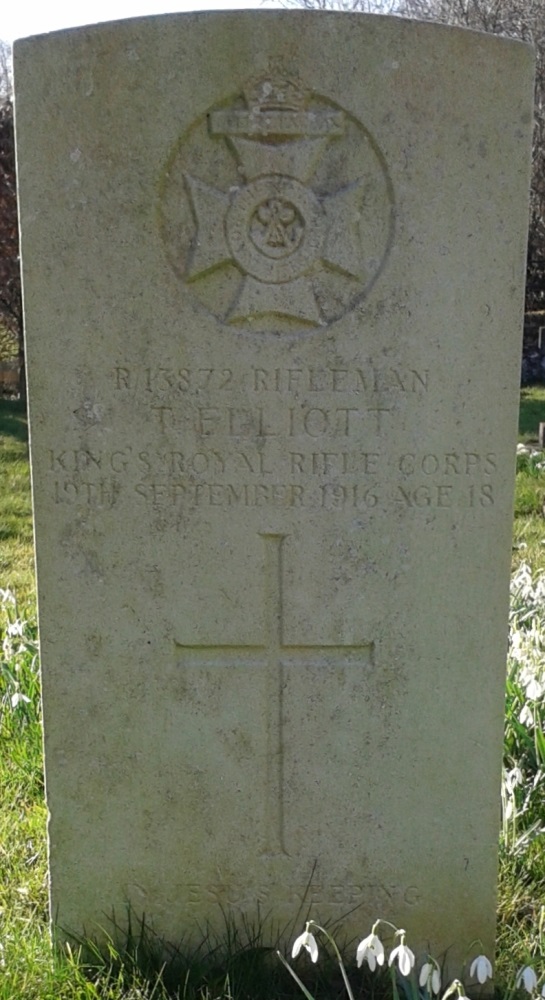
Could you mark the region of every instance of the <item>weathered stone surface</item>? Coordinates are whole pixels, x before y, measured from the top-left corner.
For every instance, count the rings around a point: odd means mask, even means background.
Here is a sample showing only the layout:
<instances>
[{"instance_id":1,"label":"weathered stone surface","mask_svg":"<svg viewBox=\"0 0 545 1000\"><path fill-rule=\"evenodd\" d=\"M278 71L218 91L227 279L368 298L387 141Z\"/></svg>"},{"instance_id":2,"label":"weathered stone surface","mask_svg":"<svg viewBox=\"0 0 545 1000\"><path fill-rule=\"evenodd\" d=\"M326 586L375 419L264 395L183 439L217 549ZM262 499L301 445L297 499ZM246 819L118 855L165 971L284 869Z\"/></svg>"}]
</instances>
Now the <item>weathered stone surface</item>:
<instances>
[{"instance_id":1,"label":"weathered stone surface","mask_svg":"<svg viewBox=\"0 0 545 1000\"><path fill-rule=\"evenodd\" d=\"M294 12L255 12L144 18L24 40L16 45L17 130L41 632L53 919L64 929L92 932L129 903L172 941L205 919L221 923L220 906L255 915L257 903L281 925L302 908L320 921L350 913L346 930L363 935L378 915L407 927L410 945L458 955L478 936L490 951L494 920L506 628L531 113L532 51L513 41L386 18Z\"/></svg>"}]
</instances>

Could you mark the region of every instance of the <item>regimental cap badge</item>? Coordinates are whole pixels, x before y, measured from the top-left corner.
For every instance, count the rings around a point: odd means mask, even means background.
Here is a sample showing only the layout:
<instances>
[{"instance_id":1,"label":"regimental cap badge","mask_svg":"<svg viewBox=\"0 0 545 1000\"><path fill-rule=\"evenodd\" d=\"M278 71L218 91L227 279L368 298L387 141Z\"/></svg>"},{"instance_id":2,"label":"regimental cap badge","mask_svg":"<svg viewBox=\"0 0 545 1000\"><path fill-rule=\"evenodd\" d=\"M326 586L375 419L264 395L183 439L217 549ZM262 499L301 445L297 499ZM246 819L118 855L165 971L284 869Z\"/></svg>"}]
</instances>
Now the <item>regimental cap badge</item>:
<instances>
[{"instance_id":1,"label":"regimental cap badge","mask_svg":"<svg viewBox=\"0 0 545 1000\"><path fill-rule=\"evenodd\" d=\"M392 234L392 192L385 164L374 140L363 126L336 103L305 88L295 77L273 66L270 72L244 82L235 98L209 109L182 137L176 156L169 165L169 183L163 205L163 231L167 236L175 269L203 303L224 323L257 331L292 332L324 327L352 307L372 284L386 256Z\"/></svg>"}]
</instances>

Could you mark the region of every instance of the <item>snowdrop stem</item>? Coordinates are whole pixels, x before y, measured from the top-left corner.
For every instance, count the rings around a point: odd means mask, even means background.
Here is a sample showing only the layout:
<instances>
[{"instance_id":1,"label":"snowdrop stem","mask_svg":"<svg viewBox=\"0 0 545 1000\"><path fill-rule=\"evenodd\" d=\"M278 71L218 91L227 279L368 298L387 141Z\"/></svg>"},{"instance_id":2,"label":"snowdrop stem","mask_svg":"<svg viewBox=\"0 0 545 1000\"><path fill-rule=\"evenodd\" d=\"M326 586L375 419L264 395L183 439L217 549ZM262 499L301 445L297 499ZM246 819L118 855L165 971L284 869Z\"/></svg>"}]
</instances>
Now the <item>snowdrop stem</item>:
<instances>
[{"instance_id":1,"label":"snowdrop stem","mask_svg":"<svg viewBox=\"0 0 545 1000\"><path fill-rule=\"evenodd\" d=\"M394 1000L400 1000L399 993L397 985L397 979L395 969L393 965L391 968L392 992Z\"/></svg>"},{"instance_id":2,"label":"snowdrop stem","mask_svg":"<svg viewBox=\"0 0 545 1000\"><path fill-rule=\"evenodd\" d=\"M343 979L349 1000L354 1000L353 993L349 982L341 955L335 941L326 929L311 920L309 924L324 935L332 947L335 953Z\"/></svg>"},{"instance_id":3,"label":"snowdrop stem","mask_svg":"<svg viewBox=\"0 0 545 1000\"><path fill-rule=\"evenodd\" d=\"M350 1000L354 1000L352 990L342 961L339 957L339 964L341 972L347 993Z\"/></svg>"},{"instance_id":4,"label":"snowdrop stem","mask_svg":"<svg viewBox=\"0 0 545 1000\"><path fill-rule=\"evenodd\" d=\"M467 946L463 963L464 967L469 964L469 959L474 949L479 948L483 948L483 944L480 938L475 939Z\"/></svg>"},{"instance_id":5,"label":"snowdrop stem","mask_svg":"<svg viewBox=\"0 0 545 1000\"><path fill-rule=\"evenodd\" d=\"M372 933L376 934L376 930L380 924L387 926L394 931L394 936L399 933L399 929L394 924L387 920L380 918L375 921L372 929Z\"/></svg>"},{"instance_id":6,"label":"snowdrop stem","mask_svg":"<svg viewBox=\"0 0 545 1000\"><path fill-rule=\"evenodd\" d=\"M281 953L277 950L277 955L290 974L301 989L307 1000L315 1000L315 999L289 964Z\"/></svg>"}]
</instances>

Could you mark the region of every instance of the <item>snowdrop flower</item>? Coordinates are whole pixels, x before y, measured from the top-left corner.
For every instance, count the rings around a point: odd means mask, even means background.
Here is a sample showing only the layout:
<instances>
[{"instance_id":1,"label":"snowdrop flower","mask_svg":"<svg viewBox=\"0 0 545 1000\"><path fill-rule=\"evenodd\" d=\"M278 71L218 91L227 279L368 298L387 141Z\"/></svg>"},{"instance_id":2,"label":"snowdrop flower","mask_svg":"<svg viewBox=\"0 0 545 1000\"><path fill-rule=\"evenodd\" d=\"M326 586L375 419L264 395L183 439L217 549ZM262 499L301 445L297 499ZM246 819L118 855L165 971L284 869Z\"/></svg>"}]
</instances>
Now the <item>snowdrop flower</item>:
<instances>
[{"instance_id":1,"label":"snowdrop flower","mask_svg":"<svg viewBox=\"0 0 545 1000\"><path fill-rule=\"evenodd\" d=\"M11 697L10 701L12 709L14 709L22 702L26 703L30 703L30 698L27 696L20 692L15 692Z\"/></svg>"},{"instance_id":2,"label":"snowdrop flower","mask_svg":"<svg viewBox=\"0 0 545 1000\"><path fill-rule=\"evenodd\" d=\"M517 660L522 660L522 655L521 649L522 645L522 636L520 631L513 628L510 634L510 648L509 652L511 657Z\"/></svg>"},{"instance_id":3,"label":"snowdrop flower","mask_svg":"<svg viewBox=\"0 0 545 1000\"><path fill-rule=\"evenodd\" d=\"M523 783L523 777L521 769L519 767L515 767L505 774L505 782L509 793L512 793L515 787Z\"/></svg>"},{"instance_id":4,"label":"snowdrop flower","mask_svg":"<svg viewBox=\"0 0 545 1000\"><path fill-rule=\"evenodd\" d=\"M519 715L519 722L523 725L529 728L533 725L534 718L533 713L529 705L525 703L522 708Z\"/></svg>"},{"instance_id":5,"label":"snowdrop flower","mask_svg":"<svg viewBox=\"0 0 545 1000\"><path fill-rule=\"evenodd\" d=\"M515 811L513 799L509 797L506 803L504 811L504 816L505 820L510 820L513 816Z\"/></svg>"},{"instance_id":6,"label":"snowdrop flower","mask_svg":"<svg viewBox=\"0 0 545 1000\"><path fill-rule=\"evenodd\" d=\"M9 623L6 629L6 635L11 637L22 636L24 631L24 624L22 620L16 620L16 621Z\"/></svg>"},{"instance_id":7,"label":"snowdrop flower","mask_svg":"<svg viewBox=\"0 0 545 1000\"><path fill-rule=\"evenodd\" d=\"M518 988L523 987L530 995L537 989L537 977L532 967L528 966L524 966L518 973L516 979L516 987Z\"/></svg>"},{"instance_id":8,"label":"snowdrop flower","mask_svg":"<svg viewBox=\"0 0 545 1000\"><path fill-rule=\"evenodd\" d=\"M399 970L403 976L408 976L415 963L415 957L413 952L405 945L404 941L406 932L400 929L397 933L401 938L401 943L395 948L392 951L389 958L388 965L392 966L397 959Z\"/></svg>"},{"instance_id":9,"label":"snowdrop flower","mask_svg":"<svg viewBox=\"0 0 545 1000\"><path fill-rule=\"evenodd\" d=\"M538 681L535 677L532 677L527 684L526 689L526 695L528 699L532 700L536 700L540 699L543 693L543 687Z\"/></svg>"},{"instance_id":10,"label":"snowdrop flower","mask_svg":"<svg viewBox=\"0 0 545 1000\"><path fill-rule=\"evenodd\" d=\"M478 980L479 984L484 984L488 978L493 978L492 964L485 955L480 955L473 960L470 969L470 975Z\"/></svg>"},{"instance_id":11,"label":"snowdrop flower","mask_svg":"<svg viewBox=\"0 0 545 1000\"><path fill-rule=\"evenodd\" d=\"M377 964L382 966L384 962L384 948L378 936L372 931L366 938L362 940L358 946L356 954L358 969L362 964L365 959L371 971L375 970Z\"/></svg>"},{"instance_id":12,"label":"snowdrop flower","mask_svg":"<svg viewBox=\"0 0 545 1000\"><path fill-rule=\"evenodd\" d=\"M468 1000L464 993L464 987L460 980L454 979L449 986L443 995L442 1000L447 1000L448 997L452 996L452 994L457 993L457 1000Z\"/></svg>"},{"instance_id":13,"label":"snowdrop flower","mask_svg":"<svg viewBox=\"0 0 545 1000\"><path fill-rule=\"evenodd\" d=\"M318 946L314 935L308 930L309 924L307 923L305 931L295 940L292 950L292 958L296 958L299 954L303 947L308 952L313 963L317 962L318 956Z\"/></svg>"},{"instance_id":14,"label":"snowdrop flower","mask_svg":"<svg viewBox=\"0 0 545 1000\"><path fill-rule=\"evenodd\" d=\"M419 979L419 985L422 987L427 987L428 991L438 995L441 988L441 979L439 967L433 958L431 961L425 963L421 969Z\"/></svg>"}]
</instances>

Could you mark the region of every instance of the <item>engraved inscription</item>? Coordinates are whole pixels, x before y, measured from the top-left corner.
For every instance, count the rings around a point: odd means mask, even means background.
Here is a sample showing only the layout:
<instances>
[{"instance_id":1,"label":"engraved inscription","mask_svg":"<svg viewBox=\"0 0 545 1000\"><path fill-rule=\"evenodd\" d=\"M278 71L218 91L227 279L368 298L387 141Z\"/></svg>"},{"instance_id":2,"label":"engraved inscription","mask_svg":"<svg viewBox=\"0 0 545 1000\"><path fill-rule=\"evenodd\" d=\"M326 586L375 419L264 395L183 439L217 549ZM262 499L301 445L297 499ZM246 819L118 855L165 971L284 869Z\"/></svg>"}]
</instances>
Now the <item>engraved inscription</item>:
<instances>
[{"instance_id":1,"label":"engraved inscription","mask_svg":"<svg viewBox=\"0 0 545 1000\"><path fill-rule=\"evenodd\" d=\"M142 368L129 364L118 365L112 371L113 388L120 392L139 393L144 400L150 394L175 397L208 390L215 395L241 389L252 394L270 394L327 393L363 395L391 392L398 394L424 394L429 388L429 370L403 369L396 366L378 367L370 362L363 367L338 368L269 368L255 367L238 369L224 368L198 368L150 367Z\"/></svg>"},{"instance_id":2,"label":"engraved inscription","mask_svg":"<svg viewBox=\"0 0 545 1000\"><path fill-rule=\"evenodd\" d=\"M56 503L109 509L117 506L119 498L129 495L139 504L176 513L207 508L262 508L361 512L367 520L386 513L472 509L477 513L491 509L496 501L497 460L495 452L455 448L440 453L427 449L394 451L391 445L408 407L425 407L431 387L429 370L382 364L372 358L360 359L359 367L265 367L201 368L165 366L144 367L121 362L108 372L120 406L138 407L157 431L157 446L149 450L121 444L111 451L89 448L50 449L47 464ZM272 230L262 238L279 243L285 238L276 228L280 223L275 214L262 217ZM286 214L282 225L291 225Z\"/></svg>"},{"instance_id":3,"label":"engraved inscription","mask_svg":"<svg viewBox=\"0 0 545 1000\"><path fill-rule=\"evenodd\" d=\"M119 364L114 371L114 386L125 402L140 400L149 406L152 421L164 433L184 429L202 436L224 434L233 438L245 437L251 439L285 436L290 437L305 436L311 438L351 436L370 429L378 433L392 427L391 416L400 400L420 399L428 392L429 371L413 369L403 371L396 367L378 368L371 364L365 368L255 368L241 369L137 368ZM277 406L277 392L286 398L286 406ZM244 405L233 405L241 395L243 391Z\"/></svg>"},{"instance_id":4,"label":"engraved inscription","mask_svg":"<svg viewBox=\"0 0 545 1000\"><path fill-rule=\"evenodd\" d=\"M284 751L282 702L285 671L303 664L314 664L329 668L343 666L372 667L373 642L351 645L290 645L284 641L283 584L283 545L286 535L262 534L265 550L264 594L265 624L264 643L259 646L192 646L176 641L176 647L182 666L227 666L232 662L266 669L267 737L265 786L265 808L263 818L263 854L288 854L285 844L284 829Z\"/></svg>"},{"instance_id":5,"label":"engraved inscription","mask_svg":"<svg viewBox=\"0 0 545 1000\"><path fill-rule=\"evenodd\" d=\"M290 367L176 368L171 365L142 367L120 362L109 374L121 405L144 405L159 434L158 448L143 451L130 446L109 452L90 449L51 450L49 460L57 503L113 508L121 494L129 492L138 503L173 512L213 508L256 508L360 511L370 518L385 513L466 508L486 510L495 504L496 454L453 449L440 453L426 450L394 452L383 444L387 433L394 433L403 407L424 405L430 388L430 373L425 369L383 365L370 358L360 360L359 367ZM279 219L267 216L263 220L273 228L266 238L275 243L285 238L275 230ZM242 394L245 405L236 405Z\"/></svg>"},{"instance_id":6,"label":"engraved inscription","mask_svg":"<svg viewBox=\"0 0 545 1000\"><path fill-rule=\"evenodd\" d=\"M301 906L317 906L342 907L344 916L347 906L357 907L362 905L371 906L377 910L386 905L413 907L421 903L421 893L416 885L404 886L393 883L370 882L354 883L345 880L340 884L292 884L283 887L286 905L292 906L294 910ZM266 904L271 898L271 888L265 885L249 886L218 881L214 883L192 883L185 887L188 895L188 903L192 906L201 906L207 903L219 904L223 906L235 906L239 909L246 906L254 908L257 903Z\"/></svg>"},{"instance_id":7,"label":"engraved inscription","mask_svg":"<svg viewBox=\"0 0 545 1000\"><path fill-rule=\"evenodd\" d=\"M269 75L241 87L240 93L208 111L182 135L165 168L161 202L161 228L171 265L196 296L222 323L240 326L252 331L296 332L319 329L339 318L366 295L382 269L393 238L393 192L385 162L375 140L360 122L332 101L307 90L301 82L274 69Z\"/></svg>"},{"instance_id":8,"label":"engraved inscription","mask_svg":"<svg viewBox=\"0 0 545 1000\"><path fill-rule=\"evenodd\" d=\"M429 452L405 452L400 455L341 448L317 449L311 434L311 449L273 448L274 437L264 437L263 445L244 444L244 435L237 436L235 449L226 446L231 439L209 433L198 450L139 450L130 446L109 451L84 449L50 449L47 454L47 468L52 477L55 502L64 504L108 508L114 507L120 497L130 492L139 501L156 508L179 509L258 507L278 509L353 510L375 515L400 510L469 508L483 511L495 505L496 453L471 451Z\"/></svg>"}]
</instances>

